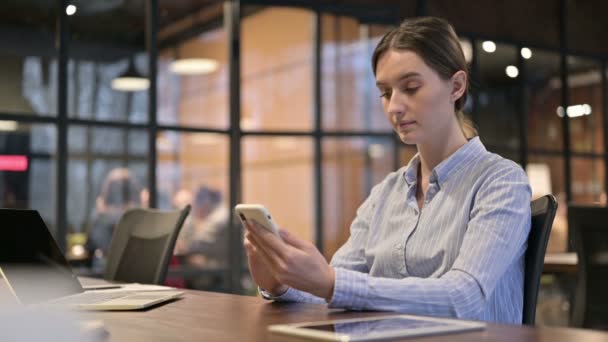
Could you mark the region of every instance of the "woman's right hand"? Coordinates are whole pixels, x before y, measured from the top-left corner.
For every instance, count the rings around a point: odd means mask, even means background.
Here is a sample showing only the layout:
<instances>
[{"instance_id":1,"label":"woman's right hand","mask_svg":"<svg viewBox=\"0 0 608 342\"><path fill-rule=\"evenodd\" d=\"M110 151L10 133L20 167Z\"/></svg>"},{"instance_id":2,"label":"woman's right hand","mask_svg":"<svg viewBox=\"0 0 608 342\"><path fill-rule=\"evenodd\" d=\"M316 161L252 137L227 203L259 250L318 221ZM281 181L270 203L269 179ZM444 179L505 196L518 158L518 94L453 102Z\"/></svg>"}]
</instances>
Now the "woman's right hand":
<instances>
[{"instance_id":1,"label":"woman's right hand","mask_svg":"<svg viewBox=\"0 0 608 342\"><path fill-rule=\"evenodd\" d=\"M244 245L248 259L249 270L253 279L258 286L274 296L278 296L283 294L288 290L288 286L279 282L270 272L270 267L266 265L262 255L263 251L259 251L250 241L253 237L251 232L247 229L245 229L244 240Z\"/></svg>"}]
</instances>

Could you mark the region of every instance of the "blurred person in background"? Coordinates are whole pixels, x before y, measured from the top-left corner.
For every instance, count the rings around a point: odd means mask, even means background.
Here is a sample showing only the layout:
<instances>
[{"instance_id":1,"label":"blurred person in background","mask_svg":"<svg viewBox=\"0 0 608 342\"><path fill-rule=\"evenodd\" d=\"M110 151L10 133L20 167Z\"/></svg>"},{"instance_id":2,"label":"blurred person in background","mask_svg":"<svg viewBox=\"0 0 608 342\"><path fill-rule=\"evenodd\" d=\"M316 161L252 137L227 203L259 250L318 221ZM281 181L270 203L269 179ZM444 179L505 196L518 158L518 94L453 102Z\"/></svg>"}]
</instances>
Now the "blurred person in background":
<instances>
[{"instance_id":1,"label":"blurred person in background","mask_svg":"<svg viewBox=\"0 0 608 342\"><path fill-rule=\"evenodd\" d=\"M182 264L189 265L197 268L211 270L219 270L226 266L228 249L228 226L230 212L224 203L221 192L206 186L201 186L192 198L192 212L184 224L177 241L174 253L180 257ZM221 282L221 275L197 277L189 281L189 287L202 288L217 288ZM188 191L179 190L174 199L175 205L179 205L178 201L188 200Z\"/></svg>"},{"instance_id":2,"label":"blurred person in background","mask_svg":"<svg viewBox=\"0 0 608 342\"><path fill-rule=\"evenodd\" d=\"M103 267L103 262L112 238L115 227L126 210L142 206L142 201L145 194L144 188L131 172L125 168L115 168L109 172L102 185L100 193L96 200L96 207L93 216L91 228L88 235L86 246L87 251L93 256L93 267Z\"/></svg>"}]
</instances>

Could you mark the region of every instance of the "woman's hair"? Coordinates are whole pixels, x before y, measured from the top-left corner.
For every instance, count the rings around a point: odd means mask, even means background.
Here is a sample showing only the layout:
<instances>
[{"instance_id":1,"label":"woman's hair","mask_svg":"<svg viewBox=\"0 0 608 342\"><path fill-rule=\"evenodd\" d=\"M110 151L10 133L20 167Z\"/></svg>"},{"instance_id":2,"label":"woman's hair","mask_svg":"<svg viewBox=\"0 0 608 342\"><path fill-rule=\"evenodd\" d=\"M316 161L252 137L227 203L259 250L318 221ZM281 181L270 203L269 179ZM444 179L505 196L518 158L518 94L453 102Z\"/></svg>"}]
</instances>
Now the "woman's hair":
<instances>
[{"instance_id":1,"label":"woman's hair","mask_svg":"<svg viewBox=\"0 0 608 342\"><path fill-rule=\"evenodd\" d=\"M408 50L415 53L444 80L448 80L457 72L462 70L468 74L468 69L465 57L458 38L454 29L446 20L434 17L421 17L405 20L397 27L387 32L376 47L372 57L372 68L375 76L378 61L388 50ZM463 109L467 98L468 82L464 93L455 103L455 111L461 129L467 139L477 136L477 131L473 123L465 116Z\"/></svg>"}]
</instances>

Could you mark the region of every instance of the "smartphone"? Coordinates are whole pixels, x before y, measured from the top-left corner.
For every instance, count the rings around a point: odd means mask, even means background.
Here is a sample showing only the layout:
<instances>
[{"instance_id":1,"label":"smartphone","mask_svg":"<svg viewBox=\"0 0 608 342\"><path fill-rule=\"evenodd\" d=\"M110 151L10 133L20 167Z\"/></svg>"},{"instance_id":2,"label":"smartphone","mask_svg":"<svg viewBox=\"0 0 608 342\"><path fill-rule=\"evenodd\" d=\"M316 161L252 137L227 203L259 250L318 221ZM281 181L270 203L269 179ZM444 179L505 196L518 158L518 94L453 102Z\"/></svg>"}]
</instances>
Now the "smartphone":
<instances>
[{"instance_id":1,"label":"smartphone","mask_svg":"<svg viewBox=\"0 0 608 342\"><path fill-rule=\"evenodd\" d=\"M259 204L239 204L235 206L235 212L239 217L242 223L245 224L248 222L256 222L264 228L271 232L275 235L280 238L278 227L274 222L270 213L263 205Z\"/></svg>"}]
</instances>

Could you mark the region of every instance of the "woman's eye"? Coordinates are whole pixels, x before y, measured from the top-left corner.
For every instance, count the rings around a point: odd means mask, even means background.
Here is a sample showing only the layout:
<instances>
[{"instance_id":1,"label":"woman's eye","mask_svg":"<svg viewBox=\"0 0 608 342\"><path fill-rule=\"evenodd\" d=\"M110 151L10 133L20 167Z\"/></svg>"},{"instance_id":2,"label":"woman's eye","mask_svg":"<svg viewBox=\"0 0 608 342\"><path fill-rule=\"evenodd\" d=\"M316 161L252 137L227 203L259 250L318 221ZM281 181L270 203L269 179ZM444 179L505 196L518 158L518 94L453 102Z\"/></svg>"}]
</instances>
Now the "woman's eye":
<instances>
[{"instance_id":1,"label":"woman's eye","mask_svg":"<svg viewBox=\"0 0 608 342\"><path fill-rule=\"evenodd\" d=\"M391 93L387 91L386 92L382 92L380 95L381 98L384 98L389 99L391 95Z\"/></svg>"},{"instance_id":2,"label":"woman's eye","mask_svg":"<svg viewBox=\"0 0 608 342\"><path fill-rule=\"evenodd\" d=\"M420 88L418 87L407 87L409 88L405 88L404 91L409 94L413 94L417 92L416 91Z\"/></svg>"}]
</instances>

